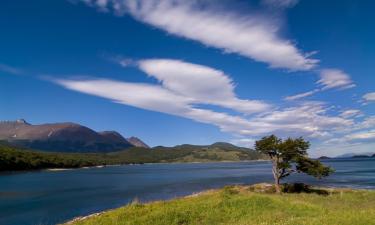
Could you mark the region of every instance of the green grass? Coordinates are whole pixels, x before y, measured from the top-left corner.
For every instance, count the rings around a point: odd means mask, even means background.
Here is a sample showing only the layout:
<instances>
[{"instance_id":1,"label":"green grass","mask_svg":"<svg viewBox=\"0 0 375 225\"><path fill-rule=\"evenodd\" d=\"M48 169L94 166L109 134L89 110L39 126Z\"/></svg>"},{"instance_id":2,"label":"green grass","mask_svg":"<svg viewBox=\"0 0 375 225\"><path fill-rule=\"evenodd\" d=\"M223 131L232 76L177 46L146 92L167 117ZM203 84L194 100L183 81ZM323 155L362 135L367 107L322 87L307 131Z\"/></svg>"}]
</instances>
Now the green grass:
<instances>
[{"instance_id":1,"label":"green grass","mask_svg":"<svg viewBox=\"0 0 375 225\"><path fill-rule=\"evenodd\" d=\"M267 225L281 224L290 225L310 225L314 224L319 225L329 224L342 225L357 225L375 224L375 191L347 190L338 190L331 192L327 195L309 194L304 193L296 194L284 194L280 195L269 193L258 193L250 190L250 187L241 187L229 187L219 190L209 191L198 195L167 201L160 201L144 204L136 202L121 208L105 212L99 215L89 217L85 219L69 223L75 225L147 225L151 224L156 225L167 225L171 224L182 225L189 224L200 225L204 224L211 225L219 224L226 225L254 225L258 224Z\"/></svg>"}]
</instances>

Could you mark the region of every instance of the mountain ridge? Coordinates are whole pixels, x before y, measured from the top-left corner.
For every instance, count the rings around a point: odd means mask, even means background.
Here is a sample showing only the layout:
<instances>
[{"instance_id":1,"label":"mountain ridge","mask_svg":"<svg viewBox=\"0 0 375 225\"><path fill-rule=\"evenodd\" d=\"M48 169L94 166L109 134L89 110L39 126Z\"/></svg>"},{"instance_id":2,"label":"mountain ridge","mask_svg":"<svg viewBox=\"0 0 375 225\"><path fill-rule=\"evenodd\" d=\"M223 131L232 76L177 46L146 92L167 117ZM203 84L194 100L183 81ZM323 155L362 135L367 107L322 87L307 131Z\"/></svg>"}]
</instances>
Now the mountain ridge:
<instances>
[{"instance_id":1,"label":"mountain ridge","mask_svg":"<svg viewBox=\"0 0 375 225\"><path fill-rule=\"evenodd\" d=\"M14 121L0 121L0 140L3 140L18 146L46 151L67 152L110 152L123 150L127 148L135 146L120 134L115 131L105 131L97 132L85 126L75 123L70 122L54 123L49 123L33 125L23 119L19 119Z\"/></svg>"}]
</instances>

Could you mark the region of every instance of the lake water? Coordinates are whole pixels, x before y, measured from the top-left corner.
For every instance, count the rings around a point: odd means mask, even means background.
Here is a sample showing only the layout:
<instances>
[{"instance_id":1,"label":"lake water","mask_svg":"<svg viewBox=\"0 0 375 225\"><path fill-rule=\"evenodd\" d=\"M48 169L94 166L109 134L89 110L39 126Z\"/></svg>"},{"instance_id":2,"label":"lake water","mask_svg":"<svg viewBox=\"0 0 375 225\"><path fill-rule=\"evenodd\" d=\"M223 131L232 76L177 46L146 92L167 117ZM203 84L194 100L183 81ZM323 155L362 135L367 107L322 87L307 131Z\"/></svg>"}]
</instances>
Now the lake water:
<instances>
[{"instance_id":1,"label":"lake water","mask_svg":"<svg viewBox=\"0 0 375 225\"><path fill-rule=\"evenodd\" d=\"M0 174L0 225L36 225L61 223L77 216L90 214L96 212L121 206L136 198L142 201L148 201L162 199L168 199L189 194L211 188L216 188L231 184L248 184L272 181L271 166L270 162L240 162L234 163L147 164L143 165L114 166L103 168L96 168L59 171L44 171ZM325 163L331 165L336 171L333 175L320 181L301 175L294 175L291 179L298 181L325 186L358 188L363 189L375 189L375 158L370 159L344 159L326 160Z\"/></svg>"}]
</instances>

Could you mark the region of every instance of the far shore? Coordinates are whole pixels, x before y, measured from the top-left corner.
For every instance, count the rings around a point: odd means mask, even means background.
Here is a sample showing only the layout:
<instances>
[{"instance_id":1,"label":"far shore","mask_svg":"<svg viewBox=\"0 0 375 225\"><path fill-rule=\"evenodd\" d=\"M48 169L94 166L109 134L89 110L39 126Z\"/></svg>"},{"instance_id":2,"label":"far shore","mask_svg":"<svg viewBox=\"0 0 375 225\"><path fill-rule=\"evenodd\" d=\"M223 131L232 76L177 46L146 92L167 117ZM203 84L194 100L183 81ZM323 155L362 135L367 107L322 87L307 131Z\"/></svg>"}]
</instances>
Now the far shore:
<instances>
[{"instance_id":1,"label":"far shore","mask_svg":"<svg viewBox=\"0 0 375 225\"><path fill-rule=\"evenodd\" d=\"M108 164L104 165L88 166L81 167L65 168L49 168L39 169L21 170L1 171L0 174L1 176L1 173L16 172L27 172L40 171L57 172L73 170L82 169L104 168L107 167L127 166L142 165L167 164L195 164L216 163L234 163L239 162L237 163L244 162L265 162L270 160L259 159L257 160L252 160L232 161L227 161L229 160L223 161L211 161L203 162L199 161L193 162L165 162L145 163L138 163L118 164Z\"/></svg>"}]
</instances>

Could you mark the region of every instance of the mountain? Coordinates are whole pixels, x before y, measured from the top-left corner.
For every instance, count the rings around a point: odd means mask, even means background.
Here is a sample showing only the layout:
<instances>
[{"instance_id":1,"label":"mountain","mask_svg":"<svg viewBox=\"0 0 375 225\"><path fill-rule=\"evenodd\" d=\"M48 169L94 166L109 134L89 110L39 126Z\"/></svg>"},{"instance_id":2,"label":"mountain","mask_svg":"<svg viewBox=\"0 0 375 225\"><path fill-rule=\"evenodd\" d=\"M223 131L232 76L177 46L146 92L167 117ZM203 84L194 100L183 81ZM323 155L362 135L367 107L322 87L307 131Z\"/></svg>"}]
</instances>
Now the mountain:
<instances>
[{"instance_id":1,"label":"mountain","mask_svg":"<svg viewBox=\"0 0 375 225\"><path fill-rule=\"evenodd\" d=\"M67 152L109 152L123 150L127 148L135 146L118 133L114 131L97 132L87 127L73 123L56 123L36 125L29 124L25 120L21 119L16 121L6 121L0 122L0 139L19 146L46 151Z\"/></svg>"},{"instance_id":2,"label":"mountain","mask_svg":"<svg viewBox=\"0 0 375 225\"><path fill-rule=\"evenodd\" d=\"M134 146L138 147L149 148L151 148L148 145L138 138L136 137L131 136L133 137L127 138L125 139Z\"/></svg>"}]
</instances>

